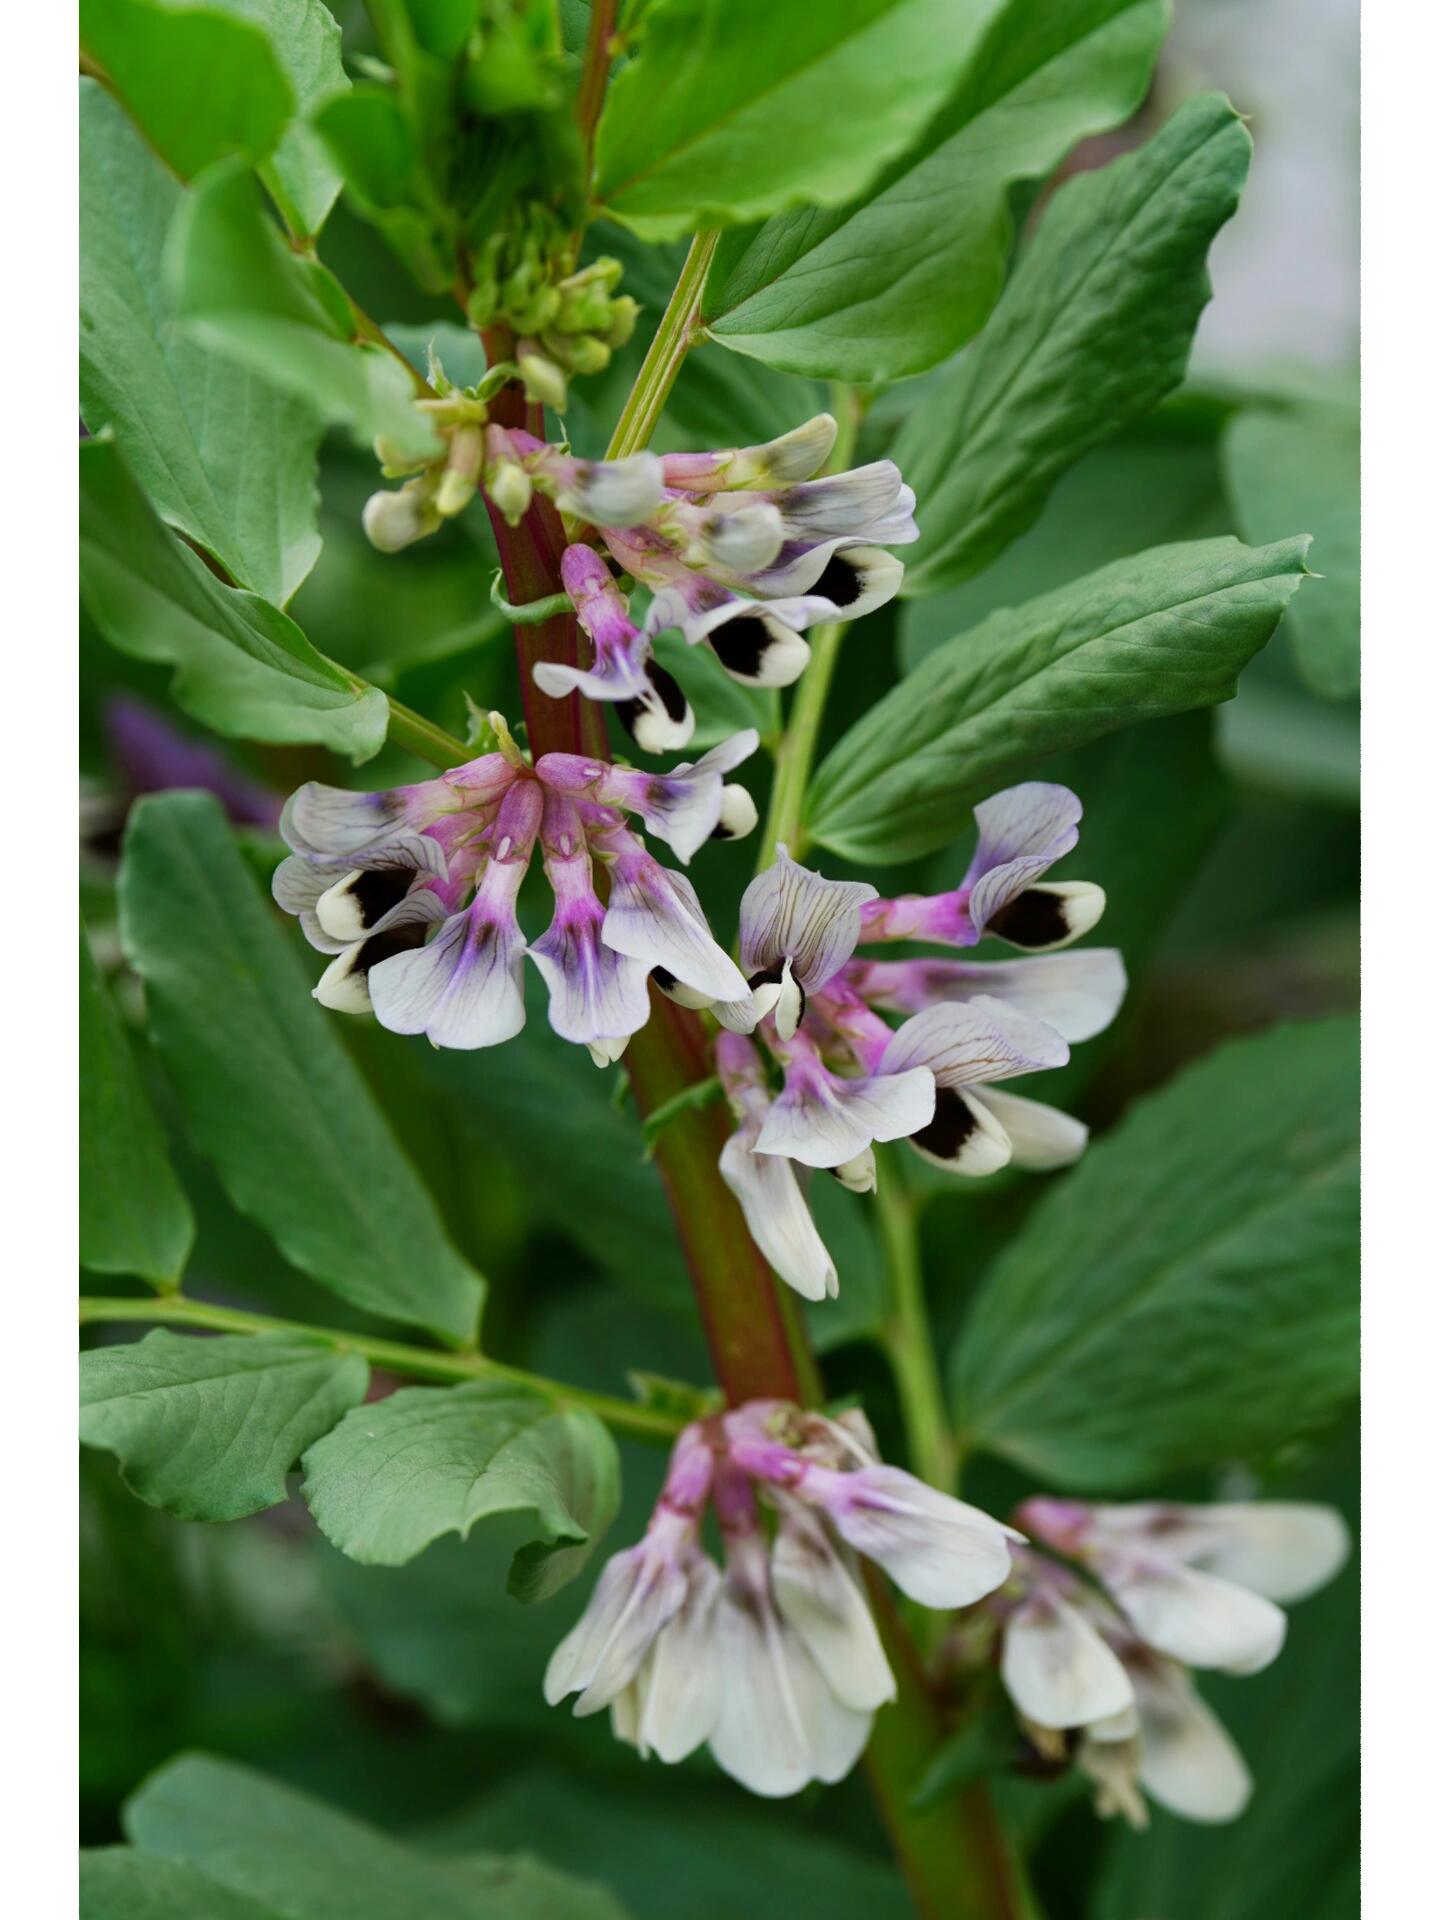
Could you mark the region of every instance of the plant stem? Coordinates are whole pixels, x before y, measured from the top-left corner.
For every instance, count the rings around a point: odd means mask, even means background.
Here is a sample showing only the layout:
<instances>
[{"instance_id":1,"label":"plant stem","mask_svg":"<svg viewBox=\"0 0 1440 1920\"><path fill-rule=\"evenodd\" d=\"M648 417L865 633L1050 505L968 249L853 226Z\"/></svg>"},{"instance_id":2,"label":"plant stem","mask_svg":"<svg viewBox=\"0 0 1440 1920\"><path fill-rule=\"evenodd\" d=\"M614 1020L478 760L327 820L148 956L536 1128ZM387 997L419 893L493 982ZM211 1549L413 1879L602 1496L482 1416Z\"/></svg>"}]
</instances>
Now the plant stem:
<instances>
[{"instance_id":1,"label":"plant stem","mask_svg":"<svg viewBox=\"0 0 1440 1920\"><path fill-rule=\"evenodd\" d=\"M689 348L694 344L702 295L719 237L717 231L699 232L695 235L665 311L617 423L605 457L611 461L644 449L653 433Z\"/></svg>"},{"instance_id":2,"label":"plant stem","mask_svg":"<svg viewBox=\"0 0 1440 1920\"><path fill-rule=\"evenodd\" d=\"M461 765L474 756L464 744L445 730L391 697L388 736L391 741L442 769ZM356 680L360 687L368 683Z\"/></svg>"},{"instance_id":3,"label":"plant stem","mask_svg":"<svg viewBox=\"0 0 1440 1920\"><path fill-rule=\"evenodd\" d=\"M879 1173L875 1198L887 1275L887 1310L882 1339L896 1381L912 1468L920 1476L943 1491L953 1490L956 1457L925 1299L915 1195L906 1188L896 1157L881 1150L877 1154Z\"/></svg>"},{"instance_id":4,"label":"plant stem","mask_svg":"<svg viewBox=\"0 0 1440 1920\"><path fill-rule=\"evenodd\" d=\"M249 1335L279 1333L313 1339L340 1352L355 1352L387 1369L421 1379L450 1383L475 1379L492 1379L533 1390L558 1404L586 1408L617 1431L668 1445L683 1423L672 1414L566 1384L471 1353L444 1352L346 1331L261 1315L189 1298L82 1297L78 1305L81 1324L139 1321L200 1327L217 1331Z\"/></svg>"},{"instance_id":5,"label":"plant stem","mask_svg":"<svg viewBox=\"0 0 1440 1920\"><path fill-rule=\"evenodd\" d=\"M584 149L587 190L591 172L595 133L607 88L618 0L592 0L582 71L576 99L576 116Z\"/></svg>"}]
</instances>

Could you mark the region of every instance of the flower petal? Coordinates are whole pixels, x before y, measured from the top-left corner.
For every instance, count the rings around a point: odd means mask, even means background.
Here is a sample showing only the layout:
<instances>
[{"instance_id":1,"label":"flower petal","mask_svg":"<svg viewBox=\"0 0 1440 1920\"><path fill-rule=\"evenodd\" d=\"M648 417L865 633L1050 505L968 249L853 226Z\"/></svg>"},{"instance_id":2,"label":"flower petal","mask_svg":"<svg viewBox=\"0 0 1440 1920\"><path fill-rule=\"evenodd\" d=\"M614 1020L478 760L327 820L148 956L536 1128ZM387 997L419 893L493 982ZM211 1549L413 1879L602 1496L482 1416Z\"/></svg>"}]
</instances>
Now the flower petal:
<instances>
[{"instance_id":1,"label":"flower petal","mask_svg":"<svg viewBox=\"0 0 1440 1920\"><path fill-rule=\"evenodd\" d=\"M757 1153L783 1155L815 1168L837 1167L857 1156L873 1142L906 1138L926 1126L935 1112L935 1083L927 1068L843 1080L821 1068L787 1083L767 1114L756 1148Z\"/></svg>"},{"instance_id":2,"label":"flower petal","mask_svg":"<svg viewBox=\"0 0 1440 1920\"><path fill-rule=\"evenodd\" d=\"M907 1015L941 1002L966 1002L981 997L1000 1000L1054 1029L1072 1044L1091 1038L1111 1024L1127 987L1123 957L1115 949L1088 949L1019 960L988 962L925 958L895 961L852 960L845 977L871 1006Z\"/></svg>"},{"instance_id":3,"label":"flower petal","mask_svg":"<svg viewBox=\"0 0 1440 1920\"><path fill-rule=\"evenodd\" d=\"M1010 1162L1012 1148L1008 1132L981 1099L957 1087L938 1087L932 1121L911 1135L908 1144L921 1158L946 1171L969 1177L984 1177L1001 1169Z\"/></svg>"},{"instance_id":4,"label":"flower petal","mask_svg":"<svg viewBox=\"0 0 1440 1920\"><path fill-rule=\"evenodd\" d=\"M818 1301L838 1294L837 1270L815 1226L791 1161L771 1155L757 1155L753 1149L760 1125L750 1120L728 1139L719 1159L720 1173L740 1203L751 1237L780 1278L805 1298Z\"/></svg>"},{"instance_id":5,"label":"flower petal","mask_svg":"<svg viewBox=\"0 0 1440 1920\"><path fill-rule=\"evenodd\" d=\"M1267 1666L1280 1651L1286 1632L1286 1617L1274 1603L1233 1583L1183 1565L1152 1551L1118 1552L1103 1552L1096 1561L1103 1583L1147 1645L1187 1665L1250 1674Z\"/></svg>"},{"instance_id":6,"label":"flower petal","mask_svg":"<svg viewBox=\"0 0 1440 1920\"><path fill-rule=\"evenodd\" d=\"M783 1619L798 1634L834 1695L846 1706L858 1711L872 1711L895 1697L897 1691L867 1599L821 1523L800 1504L788 1500L783 1504L771 1558L771 1578L776 1604Z\"/></svg>"},{"instance_id":7,"label":"flower petal","mask_svg":"<svg viewBox=\"0 0 1440 1920\"><path fill-rule=\"evenodd\" d=\"M1198 1693L1188 1675L1169 1666L1158 1675L1148 1675L1137 1688L1140 1728L1140 1783L1156 1801L1180 1817L1203 1823L1222 1823L1237 1818L1249 1802L1253 1783L1244 1760L1224 1726Z\"/></svg>"},{"instance_id":8,"label":"flower petal","mask_svg":"<svg viewBox=\"0 0 1440 1920\"><path fill-rule=\"evenodd\" d=\"M1283 1604L1307 1598L1334 1577L1349 1555L1350 1539L1343 1517L1331 1507L1305 1502L1263 1501L1206 1505L1150 1504L1096 1506L1094 1515L1097 1526L1109 1540L1142 1539L1154 1544L1167 1556Z\"/></svg>"},{"instance_id":9,"label":"flower petal","mask_svg":"<svg viewBox=\"0 0 1440 1920\"><path fill-rule=\"evenodd\" d=\"M616 952L642 962L647 972L654 966L712 1000L735 999L746 992L745 978L712 936L694 888L685 875L669 872L644 851L621 859L613 869L610 895L601 930L604 943Z\"/></svg>"},{"instance_id":10,"label":"flower petal","mask_svg":"<svg viewBox=\"0 0 1440 1920\"><path fill-rule=\"evenodd\" d=\"M1086 1725L1125 1711L1134 1701L1134 1688L1120 1659L1090 1623L1060 1597L1037 1588L1006 1623L1001 1666L1002 1679L1011 1698L1026 1717L1044 1727L1062 1730Z\"/></svg>"},{"instance_id":11,"label":"flower petal","mask_svg":"<svg viewBox=\"0 0 1440 1920\"><path fill-rule=\"evenodd\" d=\"M511 906L508 915L478 898L469 909L451 917L427 946L388 959L371 970L370 989L376 1015L390 1031L407 1034L425 1033L437 1047L470 1050L501 1044L517 1035L526 1023L522 977L526 943Z\"/></svg>"},{"instance_id":12,"label":"flower petal","mask_svg":"<svg viewBox=\"0 0 1440 1920\"><path fill-rule=\"evenodd\" d=\"M1010 1164L1033 1171L1049 1171L1071 1165L1082 1156L1088 1142L1089 1128L1082 1122L1049 1105L994 1088L987 1088L971 1093L972 1101L988 1110L1004 1130L1010 1142Z\"/></svg>"},{"instance_id":13,"label":"flower petal","mask_svg":"<svg viewBox=\"0 0 1440 1920\"><path fill-rule=\"evenodd\" d=\"M1010 1572L1009 1530L980 1510L954 1499L897 1467L880 1464L817 1478L819 1497L836 1528L851 1547L880 1564L903 1592L924 1606L954 1609L969 1605L1002 1584Z\"/></svg>"},{"instance_id":14,"label":"flower petal","mask_svg":"<svg viewBox=\"0 0 1440 1920\"><path fill-rule=\"evenodd\" d=\"M740 914L741 966L748 975L778 966L789 957L797 980L809 991L823 986L852 954L860 933L860 907L877 893L868 883L831 881L791 860L786 848L777 846L775 861L750 883L742 900Z\"/></svg>"},{"instance_id":15,"label":"flower petal","mask_svg":"<svg viewBox=\"0 0 1440 1920\"><path fill-rule=\"evenodd\" d=\"M918 1065L928 1066L942 1088L982 1085L1065 1064L1069 1057L1069 1045L1051 1028L1003 1002L980 996L969 1002L935 1005L912 1017L897 1032L880 1059L881 1072L894 1072Z\"/></svg>"}]
</instances>

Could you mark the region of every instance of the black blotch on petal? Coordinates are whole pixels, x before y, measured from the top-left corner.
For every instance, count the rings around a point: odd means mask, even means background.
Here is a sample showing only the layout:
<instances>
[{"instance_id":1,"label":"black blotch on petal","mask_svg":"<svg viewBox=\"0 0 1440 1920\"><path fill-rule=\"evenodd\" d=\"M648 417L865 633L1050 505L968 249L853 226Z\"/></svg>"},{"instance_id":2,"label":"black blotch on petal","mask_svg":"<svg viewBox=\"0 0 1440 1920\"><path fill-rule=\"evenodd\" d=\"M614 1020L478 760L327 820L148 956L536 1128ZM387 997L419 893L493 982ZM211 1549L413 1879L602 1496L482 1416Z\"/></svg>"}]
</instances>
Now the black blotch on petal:
<instances>
[{"instance_id":1,"label":"black blotch on petal","mask_svg":"<svg viewBox=\"0 0 1440 1920\"><path fill-rule=\"evenodd\" d=\"M765 655L773 644L773 639L761 618L750 615L736 618L712 630L708 637L713 650L725 668L732 673L748 678L756 678Z\"/></svg>"},{"instance_id":2,"label":"black blotch on petal","mask_svg":"<svg viewBox=\"0 0 1440 1920\"><path fill-rule=\"evenodd\" d=\"M651 969L651 977L662 992L669 994L676 984L676 976L663 966L656 966Z\"/></svg>"},{"instance_id":3,"label":"black blotch on petal","mask_svg":"<svg viewBox=\"0 0 1440 1920\"><path fill-rule=\"evenodd\" d=\"M824 597L841 609L852 605L859 599L862 589L858 569L841 553L832 556L811 592Z\"/></svg>"},{"instance_id":4,"label":"black blotch on petal","mask_svg":"<svg viewBox=\"0 0 1440 1920\"><path fill-rule=\"evenodd\" d=\"M667 670L652 662L648 668L648 676L670 718L678 724L684 721L688 711L688 704L683 691L676 680Z\"/></svg>"},{"instance_id":5,"label":"black blotch on petal","mask_svg":"<svg viewBox=\"0 0 1440 1920\"><path fill-rule=\"evenodd\" d=\"M367 976L372 967L391 957L421 946L429 929L429 923L411 921L388 929L364 941L355 957L351 972Z\"/></svg>"},{"instance_id":6,"label":"black blotch on petal","mask_svg":"<svg viewBox=\"0 0 1440 1920\"><path fill-rule=\"evenodd\" d=\"M954 1088L938 1088L934 1115L929 1123L910 1137L917 1147L943 1161L954 1161L978 1126L974 1112Z\"/></svg>"},{"instance_id":7,"label":"black blotch on petal","mask_svg":"<svg viewBox=\"0 0 1440 1920\"><path fill-rule=\"evenodd\" d=\"M1001 937L1019 947L1038 948L1052 945L1066 938L1071 928L1063 899L1046 889L1027 889L989 919L985 930Z\"/></svg>"},{"instance_id":8,"label":"black blotch on petal","mask_svg":"<svg viewBox=\"0 0 1440 1920\"><path fill-rule=\"evenodd\" d=\"M410 869L391 869L363 870L347 889L357 906L362 926L371 927L407 894L414 876Z\"/></svg>"},{"instance_id":9,"label":"black blotch on petal","mask_svg":"<svg viewBox=\"0 0 1440 1920\"><path fill-rule=\"evenodd\" d=\"M782 984L785 962L784 958L768 968L760 969L751 975L747 983L751 991L763 984ZM799 997L799 1011L796 1021L803 1020L807 1004L806 994L802 983L792 975L791 983Z\"/></svg>"}]
</instances>

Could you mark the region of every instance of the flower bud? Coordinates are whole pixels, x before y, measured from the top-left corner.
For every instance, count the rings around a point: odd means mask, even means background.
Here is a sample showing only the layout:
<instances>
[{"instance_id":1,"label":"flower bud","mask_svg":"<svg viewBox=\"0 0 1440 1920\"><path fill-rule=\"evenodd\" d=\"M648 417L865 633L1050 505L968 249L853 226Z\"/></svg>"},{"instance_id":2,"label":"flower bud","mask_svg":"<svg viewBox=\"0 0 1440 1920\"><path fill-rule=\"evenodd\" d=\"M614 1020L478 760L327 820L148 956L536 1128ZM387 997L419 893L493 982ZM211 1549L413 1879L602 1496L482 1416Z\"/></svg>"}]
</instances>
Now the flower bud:
<instances>
[{"instance_id":1,"label":"flower bud","mask_svg":"<svg viewBox=\"0 0 1440 1920\"><path fill-rule=\"evenodd\" d=\"M564 369L540 350L534 340L526 339L517 345L517 364L522 378L527 399L536 404L547 406L557 412L564 412L567 400L567 381Z\"/></svg>"},{"instance_id":2,"label":"flower bud","mask_svg":"<svg viewBox=\"0 0 1440 1920\"><path fill-rule=\"evenodd\" d=\"M383 490L371 496L363 509L362 524L367 537L379 552L394 553L435 532L441 524L441 516L434 503L430 479L427 474L397 490Z\"/></svg>"},{"instance_id":3,"label":"flower bud","mask_svg":"<svg viewBox=\"0 0 1440 1920\"><path fill-rule=\"evenodd\" d=\"M484 446L483 433L479 426L460 427L452 434L449 454L435 494L435 509L443 517L452 517L463 511L473 497L478 485Z\"/></svg>"},{"instance_id":4,"label":"flower bud","mask_svg":"<svg viewBox=\"0 0 1440 1920\"><path fill-rule=\"evenodd\" d=\"M566 337L565 355L572 370L578 374L595 374L603 371L608 366L611 356L610 348L592 332Z\"/></svg>"},{"instance_id":5,"label":"flower bud","mask_svg":"<svg viewBox=\"0 0 1440 1920\"><path fill-rule=\"evenodd\" d=\"M533 486L529 475L521 464L511 460L492 462L486 474L485 485L489 497L508 525L513 528L519 524L530 505L533 494Z\"/></svg>"},{"instance_id":6,"label":"flower bud","mask_svg":"<svg viewBox=\"0 0 1440 1920\"><path fill-rule=\"evenodd\" d=\"M623 295L612 300L610 304L608 329L605 333L606 344L614 351L624 346L633 335L638 318L639 303L629 295Z\"/></svg>"}]
</instances>

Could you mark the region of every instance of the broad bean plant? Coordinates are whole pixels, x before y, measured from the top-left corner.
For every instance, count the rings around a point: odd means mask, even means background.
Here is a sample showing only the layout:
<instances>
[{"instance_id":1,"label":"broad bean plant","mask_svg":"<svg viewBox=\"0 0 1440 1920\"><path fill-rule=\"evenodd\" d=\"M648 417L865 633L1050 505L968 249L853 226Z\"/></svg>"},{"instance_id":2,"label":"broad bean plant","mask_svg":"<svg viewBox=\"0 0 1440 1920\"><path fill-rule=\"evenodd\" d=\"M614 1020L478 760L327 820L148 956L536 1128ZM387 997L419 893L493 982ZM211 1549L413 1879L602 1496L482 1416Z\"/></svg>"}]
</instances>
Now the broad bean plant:
<instances>
[{"instance_id":1,"label":"broad bean plant","mask_svg":"<svg viewBox=\"0 0 1440 1920\"><path fill-rule=\"evenodd\" d=\"M1308 911L1298 856L1231 836L1208 715L1275 633L1292 702L1349 699L1355 643L1310 533L1344 410L1179 386L1253 143L1226 97L1152 89L1165 0L369 0L81 0L81 476L86 785L82 974L82 1265L114 1291L84 1297L81 1436L100 1527L191 1600L199 1561L288 1674L283 1717L313 1699L329 1768L266 1747L243 1710L191 1712L192 1655L167 1655L110 1760L124 1836L97 1823L81 1880L88 1920L700 1916L922 1912L933 1920L1343 1913L1348 1801L1319 1814L1333 1676L1352 1667L1344 1433L1356 1381L1354 1025L1333 993L1185 1017L1145 985L1162 940L1229 980L1205 942L1238 891ZM400 1738L353 1704L363 1684L412 1730ZM1291 434L1287 492L1264 433Z\"/></svg>"}]
</instances>

